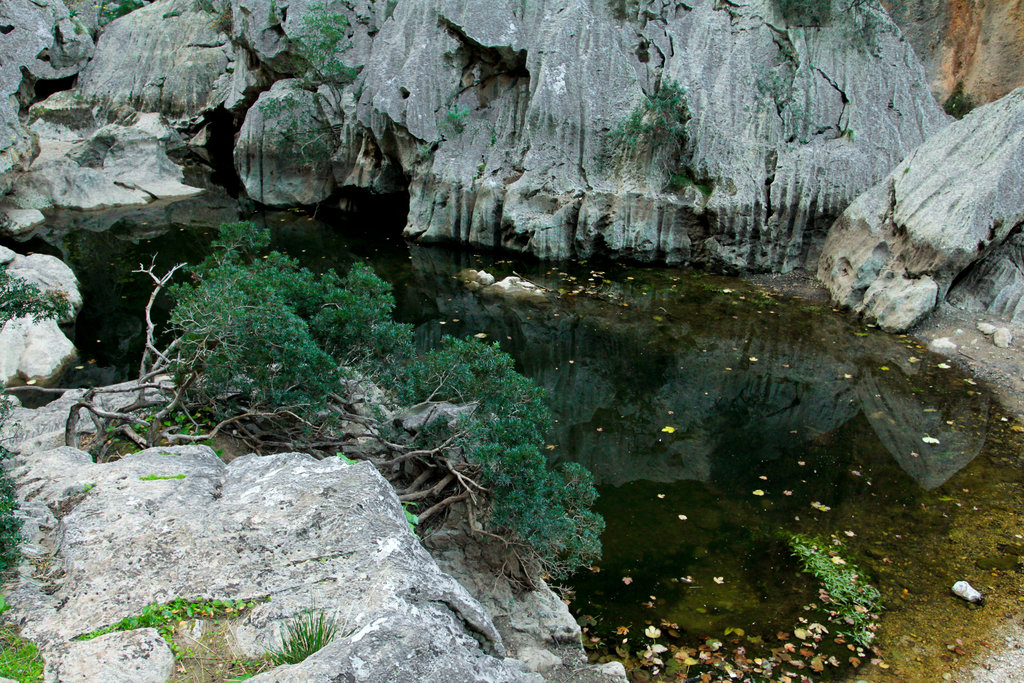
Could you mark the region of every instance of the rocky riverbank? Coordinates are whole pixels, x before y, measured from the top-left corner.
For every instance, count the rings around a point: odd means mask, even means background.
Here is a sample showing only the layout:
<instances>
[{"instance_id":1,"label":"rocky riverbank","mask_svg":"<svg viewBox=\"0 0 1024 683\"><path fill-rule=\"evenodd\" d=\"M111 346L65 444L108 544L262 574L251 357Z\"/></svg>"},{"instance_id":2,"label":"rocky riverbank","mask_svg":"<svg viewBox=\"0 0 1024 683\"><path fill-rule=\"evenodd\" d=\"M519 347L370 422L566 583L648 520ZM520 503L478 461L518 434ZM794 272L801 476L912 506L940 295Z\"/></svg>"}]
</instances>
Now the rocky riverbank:
<instances>
[{"instance_id":1,"label":"rocky riverbank","mask_svg":"<svg viewBox=\"0 0 1024 683\"><path fill-rule=\"evenodd\" d=\"M271 668L252 681L326 681L349 675L352 680L387 681L410 677L425 681L623 681L621 667L588 667L581 651L579 626L541 580L534 591L516 592L478 560L482 550L470 539L451 540L451 532L434 537L431 546L451 575L442 570L413 534L395 492L370 463L351 464L340 458L317 460L299 453L238 457L226 463L208 447L166 447L130 454L114 462L95 463L87 453L62 446L66 414L80 392L72 392L39 410L16 409L5 434L14 441L14 474L25 519L24 561L3 589L10 609L4 617L40 648L49 681L165 681L194 667L196 648L217 649L225 660L259 660L281 644L284 625L314 610L338 626L335 640L300 664ZM89 641L81 638L144 613L148 605L177 601L244 604L238 613L171 624L172 635L132 623Z\"/></svg>"}]
</instances>

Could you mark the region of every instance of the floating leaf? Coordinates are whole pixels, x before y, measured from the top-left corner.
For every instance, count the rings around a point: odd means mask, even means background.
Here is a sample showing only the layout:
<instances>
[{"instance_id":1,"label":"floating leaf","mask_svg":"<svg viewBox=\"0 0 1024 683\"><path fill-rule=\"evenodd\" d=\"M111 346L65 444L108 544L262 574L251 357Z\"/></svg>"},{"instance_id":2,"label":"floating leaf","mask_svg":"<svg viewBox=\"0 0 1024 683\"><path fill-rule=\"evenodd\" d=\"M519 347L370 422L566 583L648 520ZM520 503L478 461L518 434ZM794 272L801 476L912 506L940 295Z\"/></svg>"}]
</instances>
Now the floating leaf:
<instances>
[{"instance_id":1,"label":"floating leaf","mask_svg":"<svg viewBox=\"0 0 1024 683\"><path fill-rule=\"evenodd\" d=\"M679 514L678 517L680 520L685 521L689 518L687 516L683 514Z\"/></svg>"},{"instance_id":2,"label":"floating leaf","mask_svg":"<svg viewBox=\"0 0 1024 683\"><path fill-rule=\"evenodd\" d=\"M666 494L662 493L658 493L660 494L657 494L657 498L662 499L666 498Z\"/></svg>"},{"instance_id":3,"label":"floating leaf","mask_svg":"<svg viewBox=\"0 0 1024 683\"><path fill-rule=\"evenodd\" d=\"M807 630L802 628L798 628L794 630L794 635L797 639L801 640L805 640L810 636Z\"/></svg>"},{"instance_id":4,"label":"floating leaf","mask_svg":"<svg viewBox=\"0 0 1024 683\"><path fill-rule=\"evenodd\" d=\"M951 366L945 363L940 363L936 366L941 369L950 369Z\"/></svg>"},{"instance_id":5,"label":"floating leaf","mask_svg":"<svg viewBox=\"0 0 1024 683\"><path fill-rule=\"evenodd\" d=\"M633 579L629 576L625 576L621 579L625 585L630 585L633 581Z\"/></svg>"},{"instance_id":6,"label":"floating leaf","mask_svg":"<svg viewBox=\"0 0 1024 683\"><path fill-rule=\"evenodd\" d=\"M653 639L657 638L661 636L661 630L654 626L650 625L645 629L644 634L646 636Z\"/></svg>"},{"instance_id":7,"label":"floating leaf","mask_svg":"<svg viewBox=\"0 0 1024 683\"><path fill-rule=\"evenodd\" d=\"M714 583L719 584L724 584L724 577L718 576L720 577L713 577L713 579Z\"/></svg>"},{"instance_id":8,"label":"floating leaf","mask_svg":"<svg viewBox=\"0 0 1024 683\"><path fill-rule=\"evenodd\" d=\"M940 444L939 440L933 437L929 436L925 436L921 439L923 443L932 444Z\"/></svg>"},{"instance_id":9,"label":"floating leaf","mask_svg":"<svg viewBox=\"0 0 1024 683\"><path fill-rule=\"evenodd\" d=\"M616 630L616 634L619 635L627 635L629 632L629 627L625 626L619 626Z\"/></svg>"},{"instance_id":10,"label":"floating leaf","mask_svg":"<svg viewBox=\"0 0 1024 683\"><path fill-rule=\"evenodd\" d=\"M481 332L476 334L475 333L474 337L482 339L487 337L488 336L485 332Z\"/></svg>"},{"instance_id":11,"label":"floating leaf","mask_svg":"<svg viewBox=\"0 0 1024 683\"><path fill-rule=\"evenodd\" d=\"M671 426L666 426L661 429L662 432L671 434L675 432L675 428Z\"/></svg>"},{"instance_id":12,"label":"floating leaf","mask_svg":"<svg viewBox=\"0 0 1024 683\"><path fill-rule=\"evenodd\" d=\"M755 489L757 490L752 491L752 494L756 496L763 496L765 495L765 491L760 489Z\"/></svg>"}]
</instances>

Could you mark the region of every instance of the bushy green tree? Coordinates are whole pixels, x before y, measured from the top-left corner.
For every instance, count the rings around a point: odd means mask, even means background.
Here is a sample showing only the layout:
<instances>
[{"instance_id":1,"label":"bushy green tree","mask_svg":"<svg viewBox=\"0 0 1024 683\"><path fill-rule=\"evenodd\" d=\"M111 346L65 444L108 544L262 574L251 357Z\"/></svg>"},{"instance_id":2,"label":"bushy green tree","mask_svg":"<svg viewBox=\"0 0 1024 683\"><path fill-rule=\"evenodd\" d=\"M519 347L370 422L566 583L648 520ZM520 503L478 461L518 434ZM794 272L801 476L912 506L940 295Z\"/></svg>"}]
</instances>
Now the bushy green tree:
<instances>
[{"instance_id":1,"label":"bushy green tree","mask_svg":"<svg viewBox=\"0 0 1024 683\"><path fill-rule=\"evenodd\" d=\"M512 358L496 345L445 336L439 348L422 356L403 369L404 376L399 384L404 402L415 403L428 400L477 405L472 415L459 419L453 446L461 448L467 460L480 468L480 482L491 491L487 523L493 530L532 549L546 570L559 577L599 554L603 519L589 509L597 497L589 471L576 463L566 465L560 470L552 470L540 449L545 435L551 428L551 417L541 388L515 370Z\"/></svg>"},{"instance_id":2,"label":"bushy green tree","mask_svg":"<svg viewBox=\"0 0 1024 683\"><path fill-rule=\"evenodd\" d=\"M411 346L411 329L390 319L394 303L388 287L368 266L356 264L344 279L331 270L319 276L300 266L297 261L276 251L259 257L269 243L269 232L246 222L222 225L219 239L214 242L214 254L192 271L193 281L171 288L176 302L171 314L171 328L177 340L177 354L171 367L180 385L188 386L188 400L208 406L216 416L226 416L240 411L257 412L291 410L307 418L315 417L329 401L330 394L337 392L345 368L380 360L392 354L407 353Z\"/></svg>"},{"instance_id":3,"label":"bushy green tree","mask_svg":"<svg viewBox=\"0 0 1024 683\"><path fill-rule=\"evenodd\" d=\"M332 271L317 275L278 252L263 253L269 245L269 232L244 222L223 225L211 256L191 271L189 281L170 288L176 301L170 319L172 341L164 351L156 351L149 333L152 365L143 362L143 380L170 371L176 383L166 404L145 421L124 413L113 417L148 427L148 445L199 441L213 437L223 425L251 426L247 434L281 434L274 443L292 449L317 449L331 453L345 449L351 424L358 424L361 437L376 438L380 450L371 457L386 475L405 485L403 463L418 467L416 500L426 506L421 521L465 499L488 531L509 541L520 557L555 574L565 574L598 553L603 520L589 509L597 496L588 472L575 464L552 470L540 449L552 422L540 388L514 370L513 360L495 345L446 337L438 349L421 355L414 352L411 327L392 320L394 301L389 287L366 266L358 263L343 278ZM400 407L427 401L459 403L469 407L457 424L441 423L420 431L411 442L374 418L350 411L342 380L368 376L378 378ZM211 431L200 434L181 430L202 412L220 421ZM97 433L108 433L104 425L98 425ZM154 277L159 286L168 280Z\"/></svg>"}]
</instances>

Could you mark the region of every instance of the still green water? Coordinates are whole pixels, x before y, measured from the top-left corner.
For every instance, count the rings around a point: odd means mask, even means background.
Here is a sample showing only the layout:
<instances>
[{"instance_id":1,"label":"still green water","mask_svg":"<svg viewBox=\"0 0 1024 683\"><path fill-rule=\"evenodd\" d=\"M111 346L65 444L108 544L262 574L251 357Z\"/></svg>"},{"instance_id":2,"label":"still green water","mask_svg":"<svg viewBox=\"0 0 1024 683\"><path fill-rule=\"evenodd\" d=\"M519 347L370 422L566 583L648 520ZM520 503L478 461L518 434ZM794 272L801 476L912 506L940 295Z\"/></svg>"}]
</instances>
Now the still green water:
<instances>
[{"instance_id":1,"label":"still green water","mask_svg":"<svg viewBox=\"0 0 1024 683\"><path fill-rule=\"evenodd\" d=\"M799 623L818 588L791 557L784 539L787 533L834 534L882 592L888 608L880 635L883 654L894 662L893 669L858 670L856 676L921 681L949 662L947 644L960 623L969 630L979 617L947 594L955 580L994 581L1005 600L1015 600L1021 486L1018 439L983 387L911 341L863 327L817 302L772 295L738 279L660 268L636 268L612 264L539 264L409 245L397 238L394 221L332 218L329 225L302 213L286 212L255 215L274 229L275 245L313 268L346 268L355 259L369 260L395 288L398 318L414 324L419 344L432 345L443 335L485 334L514 356L521 370L546 388L557 420L547 451L554 461L579 461L592 470L601 495L597 509L605 518L604 557L566 582L593 657L633 657L653 641L641 635L647 626L666 627L659 641L690 648L739 628L745 635L731 644L753 651ZM130 271L154 257L162 265L202 259L217 223L241 217L233 200L209 198L113 213L67 215L30 243L63 254L81 278L86 306L79 318L76 342L87 361L67 378L68 384L110 382L132 374L144 331L139 313L149 292L146 280ZM465 267L483 268L499 277L517 272L553 291L546 303L522 303L468 291L453 275ZM928 623L935 637L922 636L912 649L900 638ZM634 672L639 680L652 675L650 667Z\"/></svg>"}]
</instances>

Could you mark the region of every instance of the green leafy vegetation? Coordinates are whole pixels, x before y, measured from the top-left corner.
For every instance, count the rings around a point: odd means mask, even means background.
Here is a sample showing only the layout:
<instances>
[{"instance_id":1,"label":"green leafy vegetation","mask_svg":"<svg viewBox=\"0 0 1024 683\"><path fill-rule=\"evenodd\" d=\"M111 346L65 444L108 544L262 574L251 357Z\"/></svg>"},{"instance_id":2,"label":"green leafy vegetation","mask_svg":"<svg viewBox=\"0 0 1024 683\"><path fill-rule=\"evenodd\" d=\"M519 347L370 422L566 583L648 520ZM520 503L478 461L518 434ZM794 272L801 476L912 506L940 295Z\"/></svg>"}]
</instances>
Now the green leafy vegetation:
<instances>
[{"instance_id":1,"label":"green leafy vegetation","mask_svg":"<svg viewBox=\"0 0 1024 683\"><path fill-rule=\"evenodd\" d=\"M346 65L339 57L352 45L348 36L349 20L344 14L330 11L321 2L309 6L303 15L297 35L290 37L295 51L304 61L308 69L306 75L308 80L342 86L352 82L359 73L358 69Z\"/></svg>"},{"instance_id":2,"label":"green leafy vegetation","mask_svg":"<svg viewBox=\"0 0 1024 683\"><path fill-rule=\"evenodd\" d=\"M957 119L961 119L973 110L977 105L972 96L964 92L964 85L962 81L958 81L954 89L943 105L944 111Z\"/></svg>"},{"instance_id":3,"label":"green leafy vegetation","mask_svg":"<svg viewBox=\"0 0 1024 683\"><path fill-rule=\"evenodd\" d=\"M21 638L16 628L9 626L2 626L0 630L0 677L11 679L24 683L43 680L44 663L35 645L29 641Z\"/></svg>"},{"instance_id":4,"label":"green leafy vegetation","mask_svg":"<svg viewBox=\"0 0 1024 683\"><path fill-rule=\"evenodd\" d=\"M144 6L142 0L100 0L98 19L101 26L108 24L116 19L126 15Z\"/></svg>"},{"instance_id":5,"label":"green leafy vegetation","mask_svg":"<svg viewBox=\"0 0 1024 683\"><path fill-rule=\"evenodd\" d=\"M670 81L663 84L654 95L646 97L641 103L637 105L628 117L609 133L609 141L618 146L633 149L641 146L655 144L659 146L666 145L680 151L685 147L687 139L686 128L690 116L686 101L686 91L676 82Z\"/></svg>"},{"instance_id":6,"label":"green leafy vegetation","mask_svg":"<svg viewBox=\"0 0 1024 683\"><path fill-rule=\"evenodd\" d=\"M514 562L562 576L598 553L603 520L589 509L597 496L588 472L576 465L552 469L540 449L551 418L540 389L516 371L512 359L496 345L444 337L435 351L416 353L410 326L393 321L394 300L387 285L364 264L356 264L343 277L331 270L317 275L281 253L267 252L269 233L248 223L223 224L211 256L191 270L185 283L169 285L175 270L161 277L146 268L155 285L150 303L166 289L174 298L165 348L158 348L156 326L150 326L140 378L144 385L159 390L159 398L141 397L137 411L112 415L97 408L94 400L103 390L92 390L81 403L99 423L94 449L105 450L114 439L148 447L166 444L208 443L229 430L248 450L261 453L302 450L324 457L347 456L366 458L367 438L378 444L370 459L400 490L405 507L418 506L410 522L420 533L459 503L467 506L472 528L503 538ZM353 413L353 397L373 379L379 393L400 412L403 406L458 404L458 420L441 419L409 432L374 416L373 406ZM152 378L170 373L172 385L154 385Z\"/></svg>"},{"instance_id":7,"label":"green leafy vegetation","mask_svg":"<svg viewBox=\"0 0 1024 683\"><path fill-rule=\"evenodd\" d=\"M829 540L795 533L788 540L793 553L800 561L804 571L813 575L822 585L819 597L828 613L828 619L839 626L839 631L863 647L868 647L873 639L877 620L881 611L880 594L876 588L865 581L862 571L850 560L840 555L844 545L834 537Z\"/></svg>"},{"instance_id":8,"label":"green leafy vegetation","mask_svg":"<svg viewBox=\"0 0 1024 683\"><path fill-rule=\"evenodd\" d=\"M162 604L152 602L138 616L128 617L110 626L79 636L78 640L89 640L110 633L146 628L155 628L176 654L180 651L174 637L176 628L181 621L196 619L235 619L265 600L188 600L179 598L171 602Z\"/></svg>"},{"instance_id":9,"label":"green leafy vegetation","mask_svg":"<svg viewBox=\"0 0 1024 683\"><path fill-rule=\"evenodd\" d=\"M468 107L454 107L448 111L444 119L438 124L438 128L443 138L448 139L453 138L464 131L469 111Z\"/></svg>"},{"instance_id":10,"label":"green leafy vegetation","mask_svg":"<svg viewBox=\"0 0 1024 683\"><path fill-rule=\"evenodd\" d=\"M301 662L331 642L338 633L337 621L327 617L322 610L310 610L284 624L281 636L281 647L269 651L268 657L274 665L293 664Z\"/></svg>"}]
</instances>

